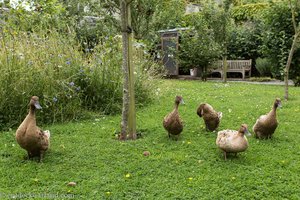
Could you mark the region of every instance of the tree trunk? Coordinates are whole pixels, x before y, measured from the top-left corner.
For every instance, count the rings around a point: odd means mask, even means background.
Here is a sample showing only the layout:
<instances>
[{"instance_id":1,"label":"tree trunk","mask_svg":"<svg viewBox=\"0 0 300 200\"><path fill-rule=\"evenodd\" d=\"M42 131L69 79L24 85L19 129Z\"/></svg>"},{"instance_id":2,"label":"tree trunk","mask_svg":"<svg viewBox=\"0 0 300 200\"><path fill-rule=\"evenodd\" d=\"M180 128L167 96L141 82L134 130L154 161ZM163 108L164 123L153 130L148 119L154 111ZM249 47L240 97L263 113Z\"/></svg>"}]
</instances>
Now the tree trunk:
<instances>
[{"instance_id":1,"label":"tree trunk","mask_svg":"<svg viewBox=\"0 0 300 200\"><path fill-rule=\"evenodd\" d=\"M284 70L284 79L285 85L284 89L285 93L284 98L286 100L288 100L288 87L289 71L290 67L294 52L297 42L297 38L298 38L300 32L299 31L295 33L292 44L289 54L285 69Z\"/></svg>"},{"instance_id":2,"label":"tree trunk","mask_svg":"<svg viewBox=\"0 0 300 200\"><path fill-rule=\"evenodd\" d=\"M226 83L227 81L227 72L228 66L227 59L227 55L224 55L223 58L223 73L222 71L223 75L223 82Z\"/></svg>"},{"instance_id":3,"label":"tree trunk","mask_svg":"<svg viewBox=\"0 0 300 200\"><path fill-rule=\"evenodd\" d=\"M129 41L128 54L129 58L128 62L129 78L129 112L128 125L129 139L136 139L136 119L135 102L134 79L134 67L132 62L133 58L132 52L133 54L132 47L132 40L133 36L132 31L131 31L128 36ZM131 13L129 4L128 6L127 4L128 22L128 27L131 27Z\"/></svg>"},{"instance_id":4,"label":"tree trunk","mask_svg":"<svg viewBox=\"0 0 300 200\"><path fill-rule=\"evenodd\" d=\"M120 0L121 20L122 37L123 49L123 57L122 68L124 77L123 78L123 105L122 112L121 131L119 139L123 140L127 139L127 133L130 139L136 139L136 132L135 107L134 84L134 72L132 62L132 32L130 18L130 10L129 3L125 0Z\"/></svg>"},{"instance_id":5,"label":"tree trunk","mask_svg":"<svg viewBox=\"0 0 300 200\"><path fill-rule=\"evenodd\" d=\"M292 18L292 22L294 29L295 33L294 35L292 45L289 54L285 69L284 70L284 79L285 85L284 89L285 93L284 98L286 100L288 100L288 85L289 71L293 56L294 52L295 49L297 44L297 40L299 36L300 32L300 28L299 25L297 26L295 18L295 12L293 8L292 2L293 1L289 0L289 4L291 11Z\"/></svg>"}]
</instances>

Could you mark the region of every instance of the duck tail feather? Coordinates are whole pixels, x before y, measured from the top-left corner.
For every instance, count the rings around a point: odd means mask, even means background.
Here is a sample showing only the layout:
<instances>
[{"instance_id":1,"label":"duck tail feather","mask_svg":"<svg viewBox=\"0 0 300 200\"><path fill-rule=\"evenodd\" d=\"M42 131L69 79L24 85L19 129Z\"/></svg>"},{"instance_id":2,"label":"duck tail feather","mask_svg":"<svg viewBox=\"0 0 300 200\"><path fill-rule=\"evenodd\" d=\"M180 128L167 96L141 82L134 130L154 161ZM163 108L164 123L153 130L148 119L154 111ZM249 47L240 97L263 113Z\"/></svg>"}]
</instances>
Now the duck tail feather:
<instances>
[{"instance_id":1,"label":"duck tail feather","mask_svg":"<svg viewBox=\"0 0 300 200\"><path fill-rule=\"evenodd\" d=\"M218 112L218 117L221 121L222 116L223 116L222 112Z\"/></svg>"},{"instance_id":2,"label":"duck tail feather","mask_svg":"<svg viewBox=\"0 0 300 200\"><path fill-rule=\"evenodd\" d=\"M44 133L47 137L48 138L50 138L50 131L49 130L45 130Z\"/></svg>"}]
</instances>

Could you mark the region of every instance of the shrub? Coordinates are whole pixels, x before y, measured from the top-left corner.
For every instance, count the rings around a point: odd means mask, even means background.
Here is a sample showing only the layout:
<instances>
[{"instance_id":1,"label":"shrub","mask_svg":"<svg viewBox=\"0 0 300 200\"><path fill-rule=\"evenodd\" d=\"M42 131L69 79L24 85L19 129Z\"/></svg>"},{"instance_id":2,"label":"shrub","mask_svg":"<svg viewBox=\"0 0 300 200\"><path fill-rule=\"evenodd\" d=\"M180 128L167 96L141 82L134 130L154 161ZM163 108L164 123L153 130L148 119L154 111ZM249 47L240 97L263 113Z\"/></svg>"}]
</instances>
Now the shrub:
<instances>
[{"instance_id":1,"label":"shrub","mask_svg":"<svg viewBox=\"0 0 300 200\"><path fill-rule=\"evenodd\" d=\"M298 87L300 86L300 76L296 76L293 80L295 86Z\"/></svg>"},{"instance_id":2,"label":"shrub","mask_svg":"<svg viewBox=\"0 0 300 200\"><path fill-rule=\"evenodd\" d=\"M293 25L291 19L291 14L290 9L287 3L283 2L271 2L269 8L264 11L263 20L264 28L263 26L262 38L263 44L260 48L263 56L270 59L274 65L274 69L273 70L277 78L283 78L284 70L292 42L294 31ZM292 63L295 67L299 66L299 60L294 55ZM298 12L299 14L300 8L298 3L294 8L297 14ZM297 25L300 20L300 15L296 15L295 18ZM294 74L290 73L291 78L293 78ZM291 70L293 67L291 65ZM299 71L297 69L295 72Z\"/></svg>"},{"instance_id":3,"label":"shrub","mask_svg":"<svg viewBox=\"0 0 300 200\"><path fill-rule=\"evenodd\" d=\"M263 76L272 76L272 64L269 59L265 58L257 58L256 61L256 68L262 77Z\"/></svg>"},{"instance_id":4,"label":"shrub","mask_svg":"<svg viewBox=\"0 0 300 200\"><path fill-rule=\"evenodd\" d=\"M197 14L190 14L185 17L187 23L191 28L187 30L182 32L181 37L180 44L180 48L178 53L178 57L180 66L183 70L187 70L193 68L198 68L202 71L206 69L213 60L217 59L221 55L220 46L215 40L213 30L209 27L208 23L205 19L201 14L195 13Z\"/></svg>"}]
</instances>

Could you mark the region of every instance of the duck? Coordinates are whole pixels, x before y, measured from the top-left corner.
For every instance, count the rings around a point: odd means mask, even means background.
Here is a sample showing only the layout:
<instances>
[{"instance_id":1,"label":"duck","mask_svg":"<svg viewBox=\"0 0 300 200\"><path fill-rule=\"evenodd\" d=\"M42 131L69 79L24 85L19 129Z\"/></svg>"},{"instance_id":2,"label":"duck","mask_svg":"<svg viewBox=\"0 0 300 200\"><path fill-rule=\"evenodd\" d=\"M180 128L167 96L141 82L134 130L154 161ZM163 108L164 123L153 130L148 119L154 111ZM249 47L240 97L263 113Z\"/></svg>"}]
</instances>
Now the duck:
<instances>
[{"instance_id":1,"label":"duck","mask_svg":"<svg viewBox=\"0 0 300 200\"><path fill-rule=\"evenodd\" d=\"M253 131L255 136L255 138L262 139L267 139L272 138L272 136L274 133L278 125L278 122L276 116L276 112L277 108L281 108L282 107L281 100L280 98L276 98L273 104L273 106L271 110L268 114L264 115L261 115L256 121L256 122L253 127Z\"/></svg>"},{"instance_id":2,"label":"duck","mask_svg":"<svg viewBox=\"0 0 300 200\"><path fill-rule=\"evenodd\" d=\"M214 110L214 109L210 104L206 103L203 103L199 105L197 109L197 115L201 118L202 116L205 123L206 129L208 131L213 131L217 129L220 123L222 116L222 112L218 112Z\"/></svg>"},{"instance_id":3,"label":"duck","mask_svg":"<svg viewBox=\"0 0 300 200\"><path fill-rule=\"evenodd\" d=\"M173 134L173 136L177 135L177 140L179 136L183 130L183 122L179 114L178 110L179 104L184 104L184 100L183 100L182 96L176 96L175 99L175 103L173 111L166 115L163 120L163 126L168 133L168 135L169 139Z\"/></svg>"},{"instance_id":4,"label":"duck","mask_svg":"<svg viewBox=\"0 0 300 200\"><path fill-rule=\"evenodd\" d=\"M247 149L249 145L246 135L249 136L252 134L248 131L248 128L247 124L242 124L238 131L234 130L223 130L218 132L218 135L216 141L216 145L223 151L225 161L227 158L227 153L233 153L237 154L239 152L243 152Z\"/></svg>"},{"instance_id":5,"label":"duck","mask_svg":"<svg viewBox=\"0 0 300 200\"><path fill-rule=\"evenodd\" d=\"M29 111L27 115L16 131L16 140L20 147L26 150L28 155L28 159L30 159L34 157L39 157L39 161L41 162L44 156L45 152L49 149L50 143L50 131L48 130L43 131L43 130L38 127L36 123L36 110L42 109L42 108L39 102L39 97L35 96L32 96L29 103Z\"/></svg>"}]
</instances>

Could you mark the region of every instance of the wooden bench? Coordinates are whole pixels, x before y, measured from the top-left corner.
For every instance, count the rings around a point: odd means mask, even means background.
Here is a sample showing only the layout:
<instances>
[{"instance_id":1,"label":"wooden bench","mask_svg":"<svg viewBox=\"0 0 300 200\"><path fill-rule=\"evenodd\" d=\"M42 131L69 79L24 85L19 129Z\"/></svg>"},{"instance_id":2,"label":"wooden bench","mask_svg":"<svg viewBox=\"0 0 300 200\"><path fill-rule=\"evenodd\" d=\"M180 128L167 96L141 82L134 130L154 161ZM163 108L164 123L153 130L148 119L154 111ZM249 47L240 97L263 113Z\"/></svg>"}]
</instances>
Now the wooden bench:
<instances>
[{"instance_id":1,"label":"wooden bench","mask_svg":"<svg viewBox=\"0 0 300 200\"><path fill-rule=\"evenodd\" d=\"M251 67L252 61L251 59L249 60L227 60L228 68L227 67L227 72L235 72L242 73L242 79L245 79L246 75L246 73L248 73L248 77L251 77ZM219 60L219 61L214 62L210 70L211 73L216 72L220 73L221 74L221 78L223 78L223 61Z\"/></svg>"}]
</instances>

